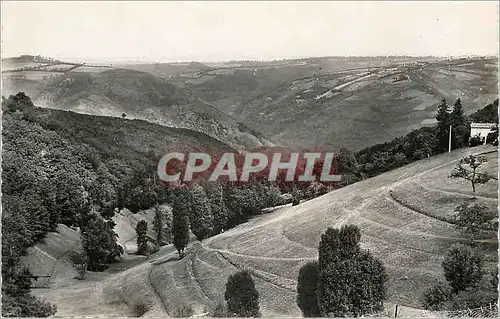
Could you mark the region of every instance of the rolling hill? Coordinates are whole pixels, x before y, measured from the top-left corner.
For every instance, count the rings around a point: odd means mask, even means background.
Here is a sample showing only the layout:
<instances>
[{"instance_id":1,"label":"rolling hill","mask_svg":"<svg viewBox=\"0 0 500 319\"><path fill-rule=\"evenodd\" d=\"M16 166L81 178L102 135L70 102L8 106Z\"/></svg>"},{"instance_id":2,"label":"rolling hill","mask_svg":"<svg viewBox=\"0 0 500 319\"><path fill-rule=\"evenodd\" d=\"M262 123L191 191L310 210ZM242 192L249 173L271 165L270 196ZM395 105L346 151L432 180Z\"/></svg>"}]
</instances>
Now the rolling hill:
<instances>
[{"instance_id":1,"label":"rolling hill","mask_svg":"<svg viewBox=\"0 0 500 319\"><path fill-rule=\"evenodd\" d=\"M454 165L463 155L483 153L489 161L482 169L495 175L498 169L497 150L489 145L459 150L418 161L403 167L348 186L293 207L283 207L201 242L194 242L188 250L185 258L178 262L173 248L169 245L143 263L116 274L111 271L100 274L92 274L84 281L67 279L65 286L33 291L60 305L58 315L91 315L101 313L112 313L116 315L130 315L132 306L143 301L151 305L148 315L173 314L174 309L183 303L192 305L197 314L205 313L223 294L223 288L228 276L240 269L247 269L253 274L260 297L261 312L265 316L296 316L300 314L295 302L297 272L302 264L317 257L317 246L321 233L328 227L338 227L344 224L357 224L362 232L362 246L370 250L385 263L389 277L386 307L390 308L395 304L402 305L400 316L423 316L419 301L424 290L442 278L441 261L446 251L453 243L467 241L453 225L443 221L442 216L471 197L468 184L447 178ZM497 263L497 235L493 232L477 244L487 261L488 266L493 268ZM497 181L493 180L477 189L477 201L493 209L497 208Z\"/></svg>"},{"instance_id":2,"label":"rolling hill","mask_svg":"<svg viewBox=\"0 0 500 319\"><path fill-rule=\"evenodd\" d=\"M205 72L195 80L185 80L183 86L194 95L200 96L252 128L262 132L278 144L287 145L334 147L346 147L354 151L404 135L417 128L435 123L434 114L440 101L445 97L451 106L457 98L461 99L467 115L496 99L498 93L497 82L497 59L460 59L449 61L421 61L395 62L385 65L353 63L328 72L326 67L312 71L311 64L265 69L223 69Z\"/></svg>"},{"instance_id":3,"label":"rolling hill","mask_svg":"<svg viewBox=\"0 0 500 319\"><path fill-rule=\"evenodd\" d=\"M215 108L211 104L190 96L174 85L165 80L145 72L123 69L83 66L75 66L75 68L46 70L46 68L38 68L34 70L3 73L3 95L9 95L22 91L31 96L35 104L40 106L94 115L114 117L124 117L132 119L140 119L170 127L191 129L211 136L237 149L243 149L271 145L262 135L256 136L253 131L224 113ZM61 64L54 66L62 68Z\"/></svg>"},{"instance_id":4,"label":"rolling hill","mask_svg":"<svg viewBox=\"0 0 500 319\"><path fill-rule=\"evenodd\" d=\"M124 112L128 118L137 118L167 126L187 128L202 132L238 149L277 145L285 146L334 148L345 147L353 151L409 133L411 130L435 123L434 112L441 99L446 98L451 105L459 97L467 114L471 113L496 99L498 92L497 83L498 61L494 58L465 58L449 59L429 57L326 57L265 62L249 61L235 61L223 63L161 63L120 65L120 68L106 66L74 65L58 61L53 65L20 72L3 72L4 91L9 94L25 91L38 105L90 114L120 117Z\"/></svg>"}]
</instances>

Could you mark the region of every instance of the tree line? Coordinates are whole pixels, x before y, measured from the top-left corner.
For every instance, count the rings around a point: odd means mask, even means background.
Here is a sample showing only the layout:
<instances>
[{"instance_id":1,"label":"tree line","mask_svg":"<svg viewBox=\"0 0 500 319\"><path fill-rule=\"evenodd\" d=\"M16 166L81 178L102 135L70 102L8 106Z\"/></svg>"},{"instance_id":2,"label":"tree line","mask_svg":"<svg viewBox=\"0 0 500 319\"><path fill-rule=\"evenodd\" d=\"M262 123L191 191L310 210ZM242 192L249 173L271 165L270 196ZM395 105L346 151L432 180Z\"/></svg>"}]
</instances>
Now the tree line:
<instances>
[{"instance_id":1,"label":"tree line","mask_svg":"<svg viewBox=\"0 0 500 319\"><path fill-rule=\"evenodd\" d=\"M365 177L371 177L379 174L405 165L415 161L448 151L450 124L452 129L451 134L451 149L453 150L469 146L470 126L471 122L481 122L494 123L498 124L498 99L484 108L467 117L464 113L461 100L457 99L453 107L450 107L444 98L439 105L436 116L437 125L432 127L425 127L414 130L405 136L396 138L388 142L379 144L363 149L355 154L357 161L359 173ZM498 138L498 129L496 129L488 140L492 141Z\"/></svg>"}]
</instances>

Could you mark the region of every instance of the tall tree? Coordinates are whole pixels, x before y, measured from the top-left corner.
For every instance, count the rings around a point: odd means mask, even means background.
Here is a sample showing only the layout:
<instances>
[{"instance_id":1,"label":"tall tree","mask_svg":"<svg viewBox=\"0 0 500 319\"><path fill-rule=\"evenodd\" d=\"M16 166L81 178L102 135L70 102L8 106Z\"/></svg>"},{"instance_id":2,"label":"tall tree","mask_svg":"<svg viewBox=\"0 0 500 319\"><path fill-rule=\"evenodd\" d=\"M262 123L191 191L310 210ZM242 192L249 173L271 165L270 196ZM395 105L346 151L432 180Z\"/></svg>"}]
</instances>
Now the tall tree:
<instances>
[{"instance_id":1,"label":"tall tree","mask_svg":"<svg viewBox=\"0 0 500 319\"><path fill-rule=\"evenodd\" d=\"M184 248L188 245L189 239L189 198L188 189L178 189L173 200L172 215L173 213L172 227L173 243L177 250L180 258L184 258Z\"/></svg>"},{"instance_id":2,"label":"tall tree","mask_svg":"<svg viewBox=\"0 0 500 319\"><path fill-rule=\"evenodd\" d=\"M142 255L146 255L148 252L148 247L147 228L148 230L147 222L144 220L140 220L142 221L139 221L136 227L137 243L137 254Z\"/></svg>"},{"instance_id":3,"label":"tall tree","mask_svg":"<svg viewBox=\"0 0 500 319\"><path fill-rule=\"evenodd\" d=\"M361 316L374 313L383 310L383 303L385 296L385 284L387 277L384 266L381 261L372 256L370 252L361 250L360 245L361 234L358 227L353 225L346 225L339 229L330 228L322 235L319 247L319 266L320 276L318 288L318 301L321 315L327 317Z\"/></svg>"},{"instance_id":4,"label":"tall tree","mask_svg":"<svg viewBox=\"0 0 500 319\"><path fill-rule=\"evenodd\" d=\"M88 269L91 271L101 271L108 268L107 264L123 253L123 248L117 244L117 235L106 221L101 216L96 213L93 213L88 217L89 219L82 230L82 244L88 259Z\"/></svg>"},{"instance_id":5,"label":"tall tree","mask_svg":"<svg viewBox=\"0 0 500 319\"><path fill-rule=\"evenodd\" d=\"M454 105L453 111L451 112L450 119L450 125L452 125L452 149L456 149L461 148L468 145L467 144L469 136L469 127L468 122L463 110L462 104L460 99L457 99Z\"/></svg>"},{"instance_id":6,"label":"tall tree","mask_svg":"<svg viewBox=\"0 0 500 319\"><path fill-rule=\"evenodd\" d=\"M213 222L213 218L208 199L204 189L199 185L195 185L191 191L191 200L189 220L191 230L196 237L200 241L208 237L212 232Z\"/></svg>"},{"instance_id":7,"label":"tall tree","mask_svg":"<svg viewBox=\"0 0 500 319\"><path fill-rule=\"evenodd\" d=\"M157 244L161 246L164 241L165 236L164 235L165 231L164 226L164 217L162 212L160 209L159 205L155 205L155 215L153 221L153 230L155 231Z\"/></svg>"},{"instance_id":8,"label":"tall tree","mask_svg":"<svg viewBox=\"0 0 500 319\"><path fill-rule=\"evenodd\" d=\"M319 274L318 263L315 261L306 264L300 268L299 273L297 287L297 304L301 310L304 317L320 317L321 315L318 303L318 292Z\"/></svg>"},{"instance_id":9,"label":"tall tree","mask_svg":"<svg viewBox=\"0 0 500 319\"><path fill-rule=\"evenodd\" d=\"M227 302L229 314L238 317L260 317L259 304L259 294L255 286L255 284L250 274L245 271L240 271L229 277L226 286L224 297Z\"/></svg>"},{"instance_id":10,"label":"tall tree","mask_svg":"<svg viewBox=\"0 0 500 319\"><path fill-rule=\"evenodd\" d=\"M206 185L205 186L206 192L209 202L210 206L210 210L213 216L213 233L216 234L220 233L225 228L227 223L230 218L230 213L225 203L224 198L223 190L222 186L216 183L211 183Z\"/></svg>"}]
</instances>

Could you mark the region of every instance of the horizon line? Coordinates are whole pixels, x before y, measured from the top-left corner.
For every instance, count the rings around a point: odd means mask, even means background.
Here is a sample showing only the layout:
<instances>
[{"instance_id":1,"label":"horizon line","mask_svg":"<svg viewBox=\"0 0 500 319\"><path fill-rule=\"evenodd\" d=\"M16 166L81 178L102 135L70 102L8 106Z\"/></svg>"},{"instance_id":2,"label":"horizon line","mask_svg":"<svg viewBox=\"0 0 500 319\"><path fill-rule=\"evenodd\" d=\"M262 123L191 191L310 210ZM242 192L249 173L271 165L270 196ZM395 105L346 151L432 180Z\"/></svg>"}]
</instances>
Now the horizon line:
<instances>
[{"instance_id":1,"label":"horizon line","mask_svg":"<svg viewBox=\"0 0 500 319\"><path fill-rule=\"evenodd\" d=\"M59 57L40 54L28 53L24 53L18 55L1 57L1 60L7 59L18 58L24 55L31 56L38 56L46 58L49 58L63 62L66 60L105 60L109 62L138 62L161 63L188 63L192 62L205 63L218 63L241 62L270 62L292 60L318 59L325 58L362 58L393 57L420 58L460 58L473 57L498 58L499 54L472 54L450 55L436 55L432 54L422 55L400 54L385 54L363 55L335 55L313 56L288 57L276 58L265 58L261 59L251 58L239 58L219 60L185 59L176 60L164 58L127 57L65 57L61 56Z\"/></svg>"}]
</instances>

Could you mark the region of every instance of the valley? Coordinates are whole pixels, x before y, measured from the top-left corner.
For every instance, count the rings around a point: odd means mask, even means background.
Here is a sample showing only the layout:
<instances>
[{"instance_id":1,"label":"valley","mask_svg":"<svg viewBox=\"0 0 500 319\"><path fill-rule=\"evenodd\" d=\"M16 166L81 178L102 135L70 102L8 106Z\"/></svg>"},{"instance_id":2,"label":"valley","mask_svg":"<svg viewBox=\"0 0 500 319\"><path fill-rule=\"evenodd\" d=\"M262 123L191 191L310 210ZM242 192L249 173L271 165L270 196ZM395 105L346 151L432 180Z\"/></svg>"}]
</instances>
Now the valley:
<instances>
[{"instance_id":1,"label":"valley","mask_svg":"<svg viewBox=\"0 0 500 319\"><path fill-rule=\"evenodd\" d=\"M83 282L71 278L64 266L56 269L49 290L33 289L34 293L60 305L58 315L87 315L96 314L131 315L128 306L143 301L151 305L148 316L171 315L178 305L184 303L191 305L197 314L205 313L221 296L228 275L244 268L252 273L261 296L261 310L264 316L299 316L300 312L295 303L297 274L301 264L317 258L317 244L320 234L329 226L338 227L344 224L355 224L361 228L362 246L383 260L389 275L386 309L390 313L396 304L400 305L400 315L407 317L421 317L423 313L419 302L424 290L442 278L441 262L445 252L454 243L468 241L453 225L432 216L438 211L446 212L470 197L468 184L459 182L450 182L447 177L457 160L468 154L484 154L488 160L487 172L494 173L498 169L496 148L488 146L455 151L415 162L406 166L340 189L293 207L285 206L202 242L191 241L185 258L179 261L174 247L167 245L147 259L127 255L112 268L127 266L129 258L140 258L139 264L117 274L110 270L103 273L92 273ZM497 181L491 181L478 189L478 200L489 207L497 207ZM493 232L479 244L490 269L496 264L497 241ZM122 242L134 236L125 230L130 220L117 216L117 229ZM49 246L35 246L44 251L49 250ZM144 211L139 218L148 218L149 214ZM71 242L71 235L64 232L67 241ZM407 207L409 201L418 211ZM64 280L64 288L56 283ZM86 301L83 305L80 301L83 296ZM449 205L442 207L444 199ZM415 202L415 195L421 200Z\"/></svg>"}]
</instances>

